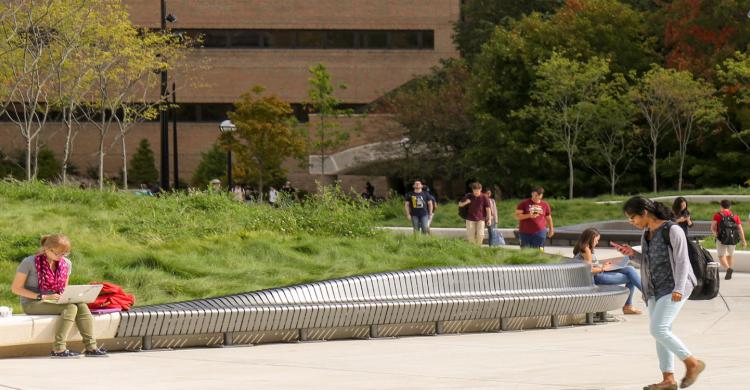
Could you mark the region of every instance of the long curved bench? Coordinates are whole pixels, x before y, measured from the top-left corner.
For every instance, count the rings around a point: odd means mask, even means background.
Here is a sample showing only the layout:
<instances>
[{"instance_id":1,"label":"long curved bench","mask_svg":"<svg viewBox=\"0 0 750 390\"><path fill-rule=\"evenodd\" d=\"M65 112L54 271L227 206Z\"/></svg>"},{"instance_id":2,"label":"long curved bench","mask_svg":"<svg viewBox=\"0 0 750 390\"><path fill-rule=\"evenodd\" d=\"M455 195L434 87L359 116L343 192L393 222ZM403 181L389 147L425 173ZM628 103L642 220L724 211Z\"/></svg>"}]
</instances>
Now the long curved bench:
<instances>
[{"instance_id":1,"label":"long curved bench","mask_svg":"<svg viewBox=\"0 0 750 390\"><path fill-rule=\"evenodd\" d=\"M102 341L112 350L211 345L250 344L280 341L301 341L315 339L355 338L518 329L589 323L593 323L593 314L622 307L629 291L623 286L594 286L588 264L574 264L460 267L435 268L364 275L208 299L140 307L121 313L114 338Z\"/></svg>"}]
</instances>

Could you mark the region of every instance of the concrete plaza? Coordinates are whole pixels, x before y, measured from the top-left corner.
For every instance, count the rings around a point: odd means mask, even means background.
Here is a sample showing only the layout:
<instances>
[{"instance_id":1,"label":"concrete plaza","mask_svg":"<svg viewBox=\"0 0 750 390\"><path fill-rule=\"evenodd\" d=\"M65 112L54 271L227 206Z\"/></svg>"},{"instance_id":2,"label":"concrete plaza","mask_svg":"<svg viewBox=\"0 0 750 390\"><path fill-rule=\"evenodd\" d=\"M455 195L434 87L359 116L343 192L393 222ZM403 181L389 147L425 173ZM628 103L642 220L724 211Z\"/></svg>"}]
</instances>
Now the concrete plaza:
<instances>
[{"instance_id":1,"label":"concrete plaza","mask_svg":"<svg viewBox=\"0 0 750 390\"><path fill-rule=\"evenodd\" d=\"M85 358L70 360L57 360L41 357L0 360L0 389L323 389L638 389L660 378L653 342L648 332L648 315L628 316L615 313L618 321L600 325L511 332L410 337L393 339L355 340L235 347L112 353L107 359ZM731 281L722 281L722 296L710 301L689 301L675 324L675 331L695 354L707 362L708 368L693 389L750 389L750 338L745 332L750 319L750 274L736 274ZM685 373L678 363L677 374L678 380Z\"/></svg>"}]
</instances>

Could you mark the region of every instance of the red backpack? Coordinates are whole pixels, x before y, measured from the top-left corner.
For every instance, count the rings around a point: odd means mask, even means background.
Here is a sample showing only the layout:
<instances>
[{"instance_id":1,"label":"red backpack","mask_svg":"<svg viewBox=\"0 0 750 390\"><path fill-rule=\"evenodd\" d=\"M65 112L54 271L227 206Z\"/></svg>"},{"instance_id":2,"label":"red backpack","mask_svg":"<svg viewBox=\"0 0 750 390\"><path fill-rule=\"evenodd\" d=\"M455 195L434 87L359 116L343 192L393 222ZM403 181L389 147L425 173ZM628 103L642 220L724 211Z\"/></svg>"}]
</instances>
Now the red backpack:
<instances>
[{"instance_id":1,"label":"red backpack","mask_svg":"<svg viewBox=\"0 0 750 390\"><path fill-rule=\"evenodd\" d=\"M89 284L102 284L103 286L96 300L88 304L88 305L91 310L104 309L119 309L123 311L129 310L135 302L134 296L125 292L121 287L115 284L106 282L92 282Z\"/></svg>"}]
</instances>

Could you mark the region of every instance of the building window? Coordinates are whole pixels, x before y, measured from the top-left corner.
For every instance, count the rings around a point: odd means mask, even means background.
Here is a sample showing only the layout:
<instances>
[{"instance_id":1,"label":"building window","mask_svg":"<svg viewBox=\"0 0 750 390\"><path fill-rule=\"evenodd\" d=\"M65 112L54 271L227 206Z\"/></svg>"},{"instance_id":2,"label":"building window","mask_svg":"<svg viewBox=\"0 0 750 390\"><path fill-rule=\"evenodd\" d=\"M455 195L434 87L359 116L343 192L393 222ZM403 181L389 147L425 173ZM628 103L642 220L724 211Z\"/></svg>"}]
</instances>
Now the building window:
<instances>
[{"instance_id":1,"label":"building window","mask_svg":"<svg viewBox=\"0 0 750 390\"><path fill-rule=\"evenodd\" d=\"M380 50L434 50L434 30L428 30L268 30L236 29L232 30L220 29L187 29L174 31L202 40L201 48L259 48L282 49L357 49Z\"/></svg>"}]
</instances>

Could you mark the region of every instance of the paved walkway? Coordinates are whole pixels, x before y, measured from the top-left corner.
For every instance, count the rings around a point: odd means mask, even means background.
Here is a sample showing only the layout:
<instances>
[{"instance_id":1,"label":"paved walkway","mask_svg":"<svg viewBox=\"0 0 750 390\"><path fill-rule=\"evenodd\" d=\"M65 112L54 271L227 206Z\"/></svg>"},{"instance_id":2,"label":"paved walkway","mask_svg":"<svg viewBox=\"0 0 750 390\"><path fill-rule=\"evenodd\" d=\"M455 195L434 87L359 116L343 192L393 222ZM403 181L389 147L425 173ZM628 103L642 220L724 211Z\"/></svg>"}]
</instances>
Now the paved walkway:
<instances>
[{"instance_id":1,"label":"paved walkway","mask_svg":"<svg viewBox=\"0 0 750 390\"><path fill-rule=\"evenodd\" d=\"M211 348L131 353L114 353L107 359L82 358L75 360L55 360L47 358L21 358L0 360L0 389L363 389L637 389L660 378L653 343L648 333L647 315L625 317L618 314L619 322L602 325L571 327L561 329L366 340L274 344L250 347ZM675 326L676 331L697 356L706 360L708 368L693 389L749 389L750 338L746 334L750 316L750 274L735 274L735 278L722 284L723 297L704 302L691 301L685 306ZM683 376L683 369L678 364L677 377Z\"/></svg>"}]
</instances>

